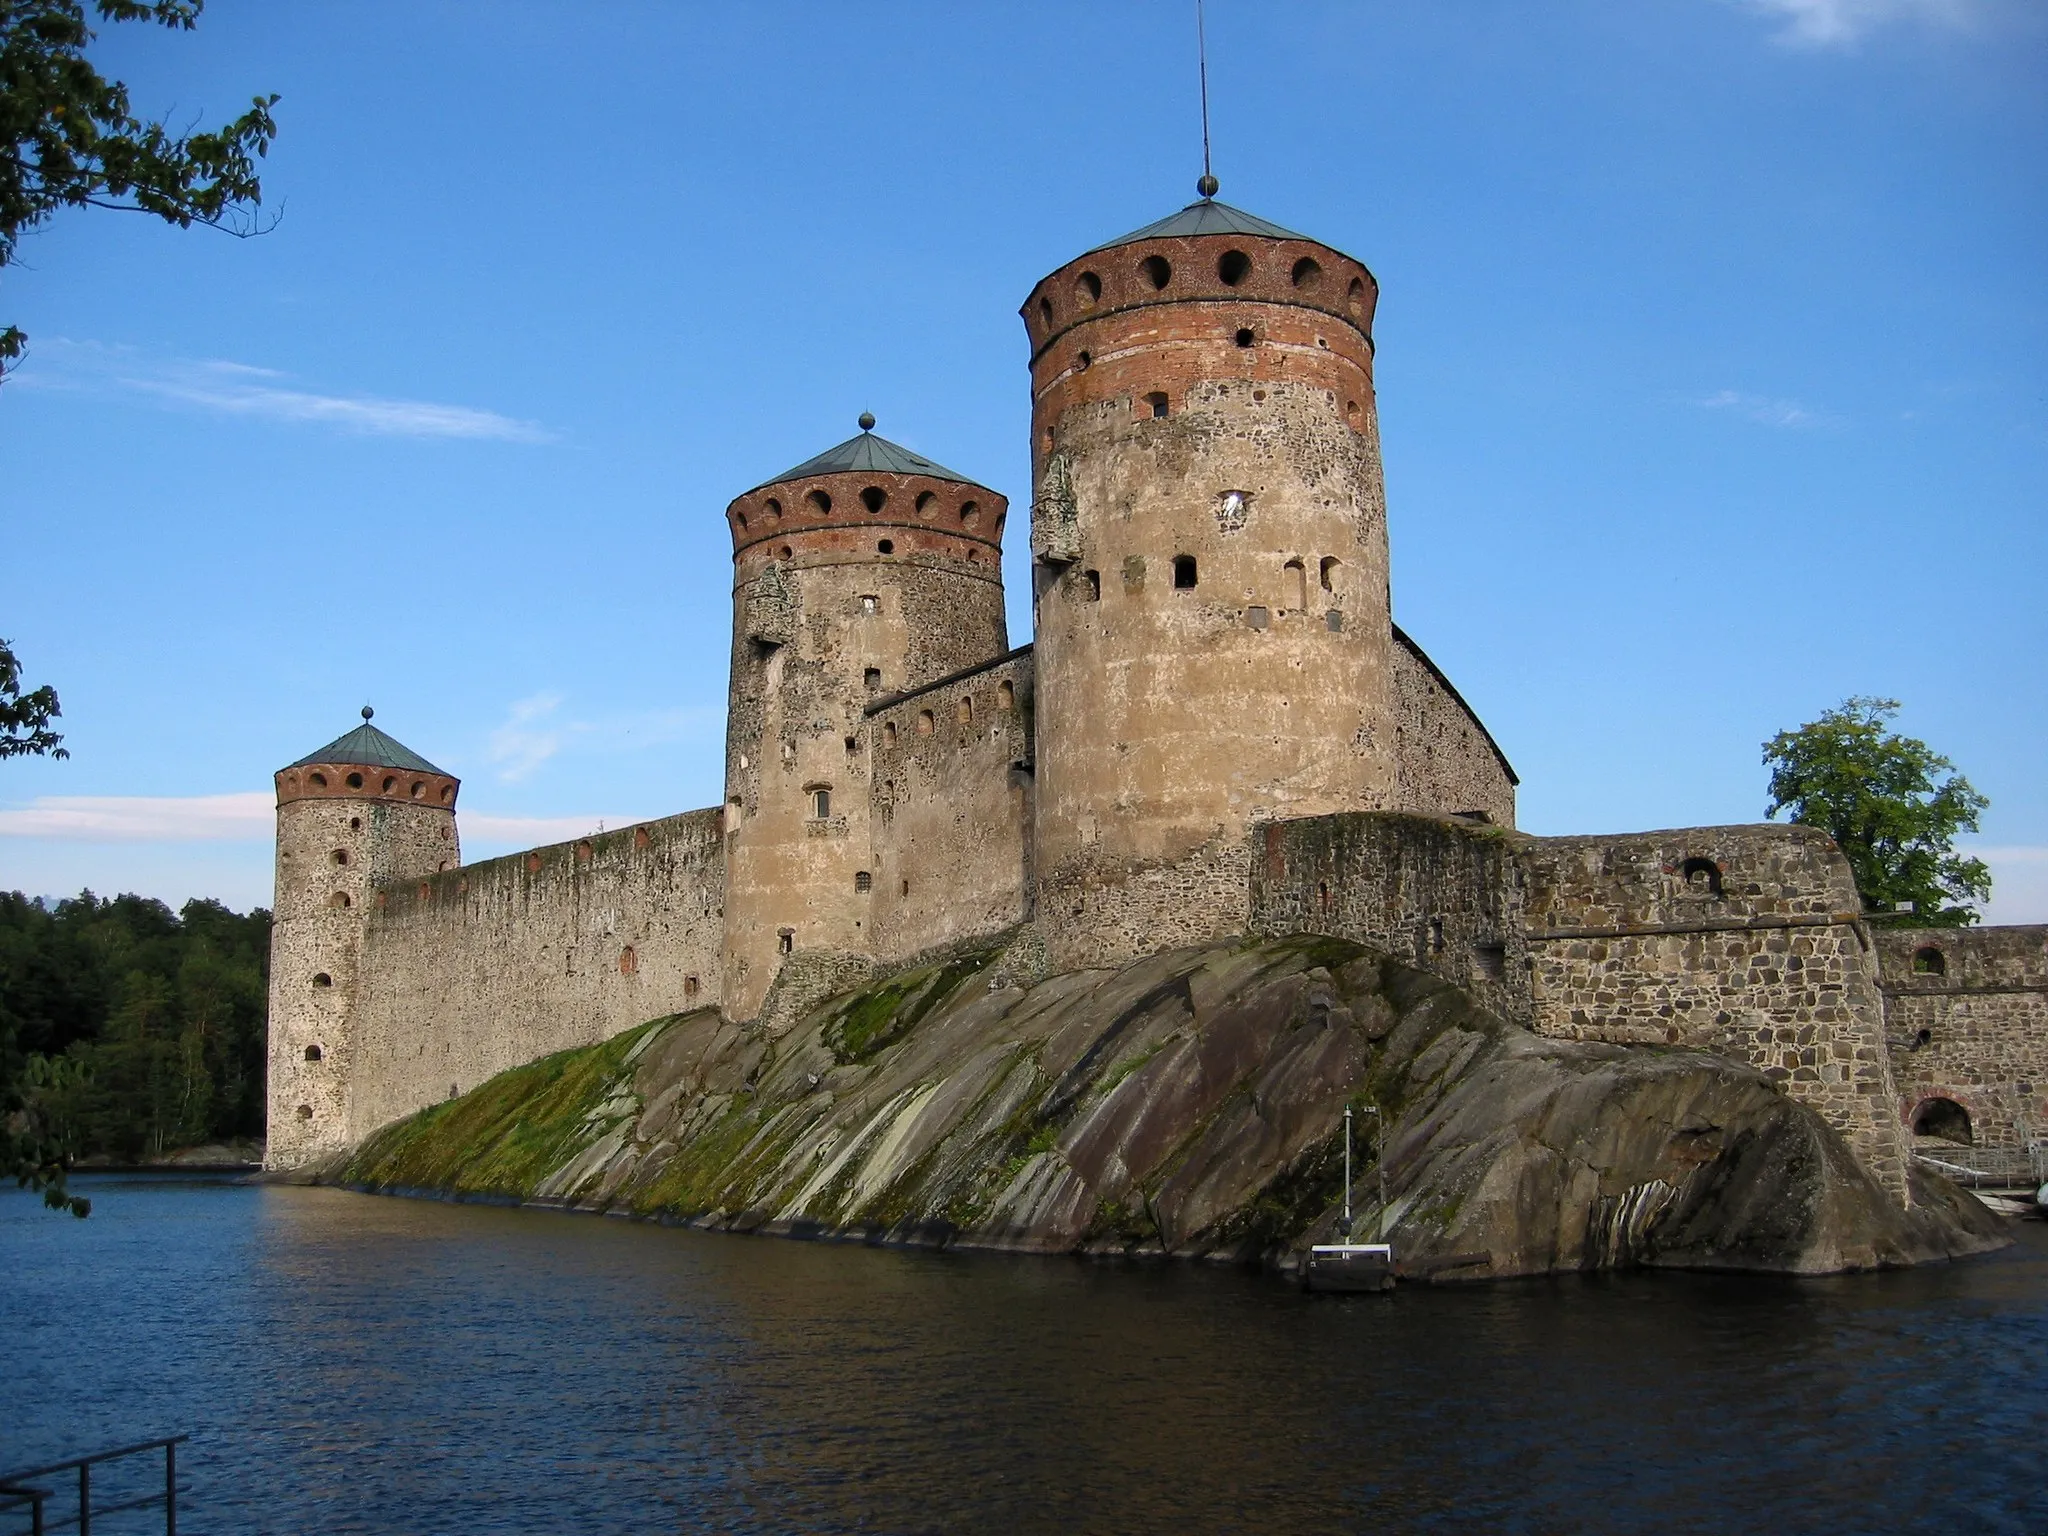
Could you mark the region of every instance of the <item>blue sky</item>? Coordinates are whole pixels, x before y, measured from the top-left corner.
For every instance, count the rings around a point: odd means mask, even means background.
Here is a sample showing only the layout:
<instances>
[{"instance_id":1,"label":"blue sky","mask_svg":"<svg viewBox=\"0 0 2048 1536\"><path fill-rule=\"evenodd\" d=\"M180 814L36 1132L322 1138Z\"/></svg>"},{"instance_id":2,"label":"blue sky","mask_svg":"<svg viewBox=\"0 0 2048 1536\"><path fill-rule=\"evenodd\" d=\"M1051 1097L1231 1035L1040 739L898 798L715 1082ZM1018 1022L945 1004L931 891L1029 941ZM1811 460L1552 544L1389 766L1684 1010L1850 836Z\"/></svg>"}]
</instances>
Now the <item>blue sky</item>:
<instances>
[{"instance_id":1,"label":"blue sky","mask_svg":"<svg viewBox=\"0 0 2048 1536\"><path fill-rule=\"evenodd\" d=\"M269 900L269 774L377 709L378 724L459 776L471 857L719 799L732 495L846 436L869 407L886 435L1028 502L1026 343L1015 311L1035 280L1079 251L1188 202L1200 167L1190 4L778 6L211 2L195 34L107 28L97 54L147 112L217 121L262 89L283 95L265 184L277 227L250 241L109 213L75 212L28 239L0 287L0 316L29 330L33 355L0 393L1 632L63 699L71 760L0 763L0 887ZM1902 726L1953 757L1993 802L1980 841L2000 879L1993 920L2048 921L2048 360L2048 21L2026 0L1481 0L1330 4L1214 0L1208 11L1216 157L1225 199L1358 255L1383 284L1377 339L1397 615L1478 707L1522 775L1522 825L1551 834L1759 820L1766 800L1759 742L1855 692L1899 697ZM1029 638L1026 537L1012 523L1011 638Z\"/></svg>"}]
</instances>

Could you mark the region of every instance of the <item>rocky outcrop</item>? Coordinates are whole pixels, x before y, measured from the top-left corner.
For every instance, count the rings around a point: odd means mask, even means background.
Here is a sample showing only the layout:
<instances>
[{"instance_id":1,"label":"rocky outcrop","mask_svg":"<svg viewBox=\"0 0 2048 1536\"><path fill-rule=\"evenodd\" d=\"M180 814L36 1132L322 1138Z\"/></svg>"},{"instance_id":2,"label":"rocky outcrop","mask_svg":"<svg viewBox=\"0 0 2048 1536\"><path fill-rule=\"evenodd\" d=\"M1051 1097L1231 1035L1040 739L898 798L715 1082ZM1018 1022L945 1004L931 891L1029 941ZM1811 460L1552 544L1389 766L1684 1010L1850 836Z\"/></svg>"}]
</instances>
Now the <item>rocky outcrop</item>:
<instances>
[{"instance_id":1,"label":"rocky outcrop","mask_svg":"<svg viewBox=\"0 0 2048 1536\"><path fill-rule=\"evenodd\" d=\"M565 1204L740 1230L1039 1251L1164 1253L1288 1265L1334 1230L1341 1203L1343 1110L1360 1110L1354 1195L1361 1233L1386 1229L1408 1274L1476 1278L1644 1264L1818 1273L1951 1257L2002 1245L2001 1225L1967 1195L1926 1178L1910 1211L1881 1191L1834 1131L1751 1068L1697 1051L1548 1040L1501 1021L1443 982L1342 940L1295 938L1208 946L1018 986L995 953L970 953L839 996L772 1043L705 1011L655 1022L599 1046L536 1061L377 1134L333 1177L359 1187Z\"/></svg>"}]
</instances>

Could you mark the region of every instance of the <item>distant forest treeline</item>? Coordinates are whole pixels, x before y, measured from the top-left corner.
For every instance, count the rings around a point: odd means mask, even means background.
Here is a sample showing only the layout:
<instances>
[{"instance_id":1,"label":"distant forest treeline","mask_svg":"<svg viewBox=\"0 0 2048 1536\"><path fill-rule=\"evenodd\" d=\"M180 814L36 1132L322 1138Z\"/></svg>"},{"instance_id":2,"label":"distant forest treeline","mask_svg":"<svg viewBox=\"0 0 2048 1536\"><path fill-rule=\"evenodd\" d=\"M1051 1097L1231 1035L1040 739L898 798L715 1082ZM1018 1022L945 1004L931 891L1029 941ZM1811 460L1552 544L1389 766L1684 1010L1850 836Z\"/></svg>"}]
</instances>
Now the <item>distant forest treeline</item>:
<instances>
[{"instance_id":1,"label":"distant forest treeline","mask_svg":"<svg viewBox=\"0 0 2048 1536\"><path fill-rule=\"evenodd\" d=\"M50 905L14 892L0 894L0 1080L14 1081L32 1056L60 1058L73 1065L52 1103L74 1154L132 1161L203 1142L264 1135L267 974L271 913L260 908L242 916L211 900L189 900L177 914L157 900L127 894L105 901L88 892Z\"/></svg>"}]
</instances>

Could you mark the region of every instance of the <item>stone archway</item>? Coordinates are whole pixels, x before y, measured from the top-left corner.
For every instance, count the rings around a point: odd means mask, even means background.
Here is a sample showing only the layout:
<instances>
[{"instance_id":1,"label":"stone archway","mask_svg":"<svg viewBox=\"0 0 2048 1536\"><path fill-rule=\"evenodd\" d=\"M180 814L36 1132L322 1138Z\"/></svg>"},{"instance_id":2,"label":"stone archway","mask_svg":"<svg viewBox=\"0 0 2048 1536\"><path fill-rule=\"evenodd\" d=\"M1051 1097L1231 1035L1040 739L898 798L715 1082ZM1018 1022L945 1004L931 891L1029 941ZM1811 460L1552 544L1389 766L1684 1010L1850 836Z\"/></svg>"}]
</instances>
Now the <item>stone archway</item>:
<instances>
[{"instance_id":1,"label":"stone archway","mask_svg":"<svg viewBox=\"0 0 2048 1536\"><path fill-rule=\"evenodd\" d=\"M1954 1099L1942 1096L1932 1096L1921 1101L1912 1112L1911 1127L1915 1135L1935 1137L1962 1145L1973 1145L1973 1128L1968 1110Z\"/></svg>"}]
</instances>

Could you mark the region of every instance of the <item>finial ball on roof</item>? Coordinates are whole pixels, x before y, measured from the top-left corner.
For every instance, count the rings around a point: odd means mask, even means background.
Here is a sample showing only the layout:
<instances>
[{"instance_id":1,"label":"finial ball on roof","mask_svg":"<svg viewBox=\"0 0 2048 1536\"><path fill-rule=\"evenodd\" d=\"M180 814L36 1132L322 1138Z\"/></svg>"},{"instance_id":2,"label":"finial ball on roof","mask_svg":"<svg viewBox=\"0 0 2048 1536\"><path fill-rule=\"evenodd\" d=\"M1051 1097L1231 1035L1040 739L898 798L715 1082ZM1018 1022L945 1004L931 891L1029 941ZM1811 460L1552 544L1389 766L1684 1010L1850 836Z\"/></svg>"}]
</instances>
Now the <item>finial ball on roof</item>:
<instances>
[{"instance_id":1,"label":"finial ball on roof","mask_svg":"<svg viewBox=\"0 0 2048 1536\"><path fill-rule=\"evenodd\" d=\"M370 721L373 717L374 711L372 707L366 704L360 711L362 719L366 722Z\"/></svg>"},{"instance_id":2,"label":"finial ball on roof","mask_svg":"<svg viewBox=\"0 0 2048 1536\"><path fill-rule=\"evenodd\" d=\"M1211 174L1206 173L1198 179L1197 186L1198 194L1205 199L1214 198L1220 189L1220 182Z\"/></svg>"},{"instance_id":3,"label":"finial ball on roof","mask_svg":"<svg viewBox=\"0 0 2048 1536\"><path fill-rule=\"evenodd\" d=\"M864 431L870 431L875 427L877 418L872 413L864 410L858 418L858 425Z\"/></svg>"}]
</instances>

